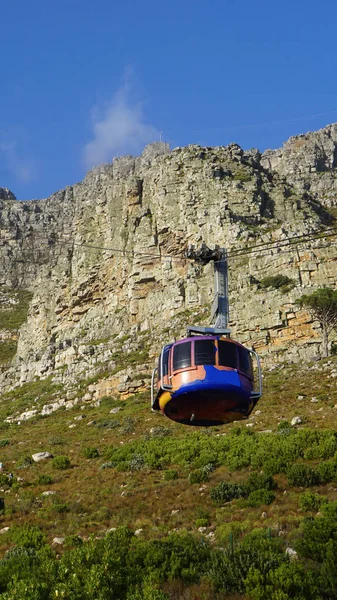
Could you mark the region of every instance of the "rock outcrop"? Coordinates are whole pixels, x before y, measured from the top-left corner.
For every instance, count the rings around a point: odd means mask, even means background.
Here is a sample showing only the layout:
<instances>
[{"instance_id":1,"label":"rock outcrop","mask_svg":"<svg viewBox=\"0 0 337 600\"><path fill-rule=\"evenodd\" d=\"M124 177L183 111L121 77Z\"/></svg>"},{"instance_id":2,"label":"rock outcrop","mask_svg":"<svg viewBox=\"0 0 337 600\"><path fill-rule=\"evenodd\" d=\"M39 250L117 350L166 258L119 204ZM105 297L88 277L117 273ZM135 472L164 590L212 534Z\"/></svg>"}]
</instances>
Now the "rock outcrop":
<instances>
[{"instance_id":1,"label":"rock outcrop","mask_svg":"<svg viewBox=\"0 0 337 600\"><path fill-rule=\"evenodd\" d=\"M332 125L322 131L290 139L282 150L265 152L262 156L256 150L244 152L236 143L227 147L207 148L191 146L170 151L167 145L159 143L146 148L140 158L122 157L89 172L83 182L67 188L44 200L20 202L7 190L0 192L0 281L3 298L10 299L16 289L26 289L33 295L24 324L15 331L18 341L16 354L11 361L4 361L0 375L0 390L7 391L17 384L53 376L54 382L66 385L65 399L74 398L79 380L94 379L86 390L88 400L96 400L106 394L118 393L125 394L144 387L144 382L137 387L132 364L142 364L145 377L162 343L184 332L186 324L196 321L208 324L213 281L211 264L204 268L183 259L189 244L219 245L227 248L230 256L230 315L233 337L257 348L266 361L305 358L319 353L320 343L318 327L294 302L308 288L336 284L337 274L334 249L328 238L318 238L316 233L332 227L334 221L328 209L335 204L337 125ZM293 282L285 294L279 289L261 287L261 282L266 275L286 274ZM319 173L326 177L324 186L319 188ZM109 365L109 375L102 375L102 366Z\"/></svg>"},{"instance_id":2,"label":"rock outcrop","mask_svg":"<svg viewBox=\"0 0 337 600\"><path fill-rule=\"evenodd\" d=\"M273 150L266 150L261 157L261 164L270 171L275 171L285 178L300 191L308 191L316 197L325 206L337 206L337 124L335 123L318 131L292 137L285 143L281 149Z\"/></svg>"}]
</instances>

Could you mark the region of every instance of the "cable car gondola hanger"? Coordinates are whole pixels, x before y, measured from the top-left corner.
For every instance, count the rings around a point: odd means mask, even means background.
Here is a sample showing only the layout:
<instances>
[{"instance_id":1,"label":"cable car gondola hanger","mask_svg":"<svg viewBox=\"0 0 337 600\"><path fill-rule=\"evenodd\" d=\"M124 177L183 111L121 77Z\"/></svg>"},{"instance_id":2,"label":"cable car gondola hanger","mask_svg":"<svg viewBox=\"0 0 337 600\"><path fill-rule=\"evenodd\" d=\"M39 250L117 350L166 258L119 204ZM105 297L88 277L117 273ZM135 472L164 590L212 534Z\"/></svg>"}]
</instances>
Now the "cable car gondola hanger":
<instances>
[{"instance_id":1,"label":"cable car gondola hanger","mask_svg":"<svg viewBox=\"0 0 337 600\"><path fill-rule=\"evenodd\" d=\"M187 338L164 346L159 357L158 366L153 370L151 386L151 407L153 411L162 413L172 420L186 425L201 426L219 425L242 419L247 418L255 406L262 393L262 378L259 358L256 352L231 339L228 327L229 315L228 288L228 273L227 250L216 246L214 250L209 249L204 243L198 251L190 245L185 257L205 265L212 261L214 265L214 299L211 311L211 327L187 326ZM255 365L256 377L254 378L253 361Z\"/></svg>"}]
</instances>

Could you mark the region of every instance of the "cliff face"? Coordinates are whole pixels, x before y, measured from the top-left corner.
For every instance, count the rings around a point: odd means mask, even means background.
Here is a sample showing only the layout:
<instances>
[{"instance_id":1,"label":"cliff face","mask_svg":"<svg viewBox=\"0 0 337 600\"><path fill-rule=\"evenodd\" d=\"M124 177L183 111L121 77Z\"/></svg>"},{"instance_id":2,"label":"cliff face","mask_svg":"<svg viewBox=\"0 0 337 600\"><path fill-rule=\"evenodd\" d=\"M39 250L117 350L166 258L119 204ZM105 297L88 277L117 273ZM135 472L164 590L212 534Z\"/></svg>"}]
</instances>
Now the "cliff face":
<instances>
[{"instance_id":1,"label":"cliff face","mask_svg":"<svg viewBox=\"0 0 337 600\"><path fill-rule=\"evenodd\" d=\"M281 149L264 151L261 160L262 166L271 171L275 171L284 177L300 191L307 190L316 197L326 206L337 206L337 124L335 123L315 132L292 137L285 143Z\"/></svg>"},{"instance_id":2,"label":"cliff face","mask_svg":"<svg viewBox=\"0 0 337 600\"><path fill-rule=\"evenodd\" d=\"M138 354L139 362L149 367L165 341L183 333L186 325L197 321L207 324L212 295L213 279L211 264L204 268L181 259L188 244L221 245L233 253L230 262L230 318L233 337L257 348L266 361L312 356L319 351L320 339L308 315L298 309L294 301L309 287L336 284L337 276L334 247L314 238L301 246L280 246L290 237L311 234L332 225L332 218L326 209L336 203L336 124L316 133L289 140L282 150L265 152L262 156L255 150L244 152L238 145L214 148L191 146L170 151L166 144L158 143L147 147L140 158L123 157L90 172L83 182L41 201L17 202L8 189L0 192L0 313L8 310L8 303L18 306L17 289L28 290L32 295L26 319L19 332L14 328L11 335L18 338L17 352L11 361L3 361L0 390L6 391L16 384L51 375L71 388L81 378L96 377L94 388L88 392L94 398L118 389L121 393L130 391L133 365ZM285 274L294 281L287 293L272 288L263 289L259 284L267 275ZM265 244L252 254L234 256L234 250L255 246ZM113 373L99 381L100 365L108 365ZM3 340L11 333L2 325Z\"/></svg>"}]
</instances>

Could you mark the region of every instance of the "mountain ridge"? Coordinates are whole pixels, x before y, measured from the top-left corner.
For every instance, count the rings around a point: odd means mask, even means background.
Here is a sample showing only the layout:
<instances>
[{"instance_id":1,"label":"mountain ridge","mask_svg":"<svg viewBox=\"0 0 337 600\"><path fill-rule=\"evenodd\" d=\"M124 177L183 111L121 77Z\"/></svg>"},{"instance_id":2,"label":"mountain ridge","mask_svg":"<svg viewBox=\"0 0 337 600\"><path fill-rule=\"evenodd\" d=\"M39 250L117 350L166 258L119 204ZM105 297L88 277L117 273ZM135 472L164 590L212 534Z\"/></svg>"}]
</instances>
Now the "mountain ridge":
<instances>
[{"instance_id":1,"label":"mountain ridge","mask_svg":"<svg viewBox=\"0 0 337 600\"><path fill-rule=\"evenodd\" d=\"M296 306L296 299L308 288L337 284L333 247L318 237L305 245L282 249L279 244L300 235L305 237L334 226L333 208L337 203L335 158L337 124L316 132L293 138L279 151L242 150L237 144L213 148L191 146L170 150L166 143L157 143L146 147L141 157L122 157L89 172L83 182L55 193L47 199L19 202L9 190L0 194L0 248L2 289L28 289L33 295L26 321L14 335L18 337L17 354L1 368L0 390L41 377L48 377L61 368L74 369L74 360L79 374L85 367L90 375L109 352L93 341L109 338L113 355L114 338L127 336L130 352L138 351L137 335L148 335L149 365L168 334L182 335L190 312L207 324L207 308L212 302L212 281L211 266L204 269L181 260L189 243L225 246L230 252L263 244L272 250L234 258L230 266L230 325L234 335L247 344L253 344L267 363L284 359L299 360L320 354L319 332L309 316ZM274 275L283 272L295 283L286 295L274 288L261 289L260 283L266 275ZM317 184L317 163L332 183L329 198L321 197ZM302 162L311 186L299 184L289 165L297 155L298 170ZM295 155L297 141L302 151Z\"/></svg>"}]
</instances>

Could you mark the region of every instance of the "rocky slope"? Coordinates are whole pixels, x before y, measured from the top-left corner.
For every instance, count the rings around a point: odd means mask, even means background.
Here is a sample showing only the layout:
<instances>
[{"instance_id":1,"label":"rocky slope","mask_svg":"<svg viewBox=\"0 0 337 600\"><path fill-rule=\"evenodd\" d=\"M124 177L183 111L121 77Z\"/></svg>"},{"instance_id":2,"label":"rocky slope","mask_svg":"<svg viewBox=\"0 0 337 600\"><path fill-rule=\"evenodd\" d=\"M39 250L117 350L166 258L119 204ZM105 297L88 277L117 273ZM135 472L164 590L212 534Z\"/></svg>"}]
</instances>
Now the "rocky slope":
<instances>
[{"instance_id":1,"label":"rocky slope","mask_svg":"<svg viewBox=\"0 0 337 600\"><path fill-rule=\"evenodd\" d=\"M16 353L1 362L0 391L5 392L18 384L50 376L65 387L64 400L82 397L95 401L103 395L119 392L124 395L145 387L145 379L162 343L184 333L185 325L196 321L208 323L208 313L212 298L212 266L202 267L182 259L189 243L226 246L230 254L230 280L231 326L234 338L256 347L266 362L312 357L320 351L319 330L306 313L299 310L294 301L309 288L336 284L337 275L333 237L311 238L312 233L333 228L331 209L337 202L337 125L332 125L320 131L290 139L281 150L267 151L262 155L256 150L244 151L234 143L228 147L206 148L191 146L170 151L166 144L159 143L146 147L141 157L121 157L88 173L84 181L39 201L19 202L8 189L0 189L0 324L2 345L18 338ZM6 329L6 317L20 305L18 290L28 290L32 297L24 324ZM260 283L267 275L286 274L292 281L289 291L263 287ZM305 243L289 245L288 237L306 236ZM235 256L237 250L261 245L255 252ZM134 364L140 365L136 380Z\"/></svg>"}]
</instances>

